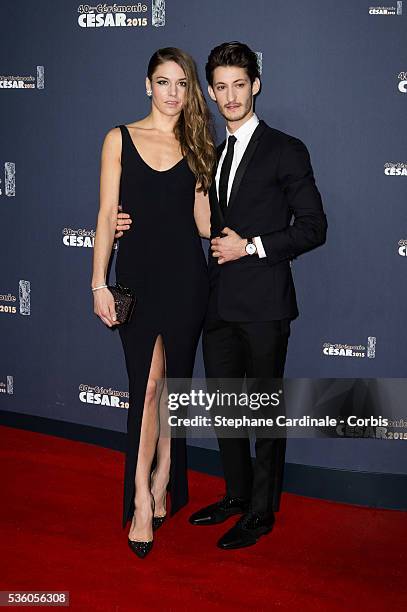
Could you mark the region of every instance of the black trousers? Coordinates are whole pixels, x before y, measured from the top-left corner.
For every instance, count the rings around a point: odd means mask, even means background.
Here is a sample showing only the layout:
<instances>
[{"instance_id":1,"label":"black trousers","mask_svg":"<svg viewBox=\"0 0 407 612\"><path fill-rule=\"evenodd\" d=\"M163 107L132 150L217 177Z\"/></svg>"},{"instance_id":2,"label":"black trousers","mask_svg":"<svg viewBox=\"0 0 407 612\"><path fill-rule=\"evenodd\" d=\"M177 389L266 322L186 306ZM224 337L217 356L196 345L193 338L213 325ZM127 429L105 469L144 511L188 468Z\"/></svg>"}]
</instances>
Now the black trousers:
<instances>
[{"instance_id":1,"label":"black trousers","mask_svg":"<svg viewBox=\"0 0 407 612\"><path fill-rule=\"evenodd\" d=\"M203 352L206 375L208 379L235 378L248 378L252 379L283 378L290 328L290 319L261 322L231 322L211 318L205 322L203 334ZM279 510L284 470L286 443L286 438L274 438L256 437L255 450L256 457L253 465L250 452L250 441L248 437L218 437L220 451L226 485L226 494L250 500L250 510L266 518L273 512Z\"/></svg>"}]
</instances>

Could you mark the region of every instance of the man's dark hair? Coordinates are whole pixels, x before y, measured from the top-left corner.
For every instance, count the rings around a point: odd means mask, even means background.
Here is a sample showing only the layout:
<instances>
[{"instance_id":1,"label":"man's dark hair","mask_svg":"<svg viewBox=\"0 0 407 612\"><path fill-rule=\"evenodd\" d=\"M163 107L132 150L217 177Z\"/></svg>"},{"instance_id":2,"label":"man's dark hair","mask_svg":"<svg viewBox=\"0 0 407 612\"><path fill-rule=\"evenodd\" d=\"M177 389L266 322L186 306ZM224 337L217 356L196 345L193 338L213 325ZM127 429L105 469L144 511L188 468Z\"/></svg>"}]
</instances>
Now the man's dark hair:
<instances>
[{"instance_id":1,"label":"man's dark hair","mask_svg":"<svg viewBox=\"0 0 407 612\"><path fill-rule=\"evenodd\" d=\"M216 68L222 66L237 66L245 69L252 84L256 78L260 78L258 62L256 53L249 48L246 44L235 41L223 43L210 51L205 69L207 82L212 86L213 82L213 73Z\"/></svg>"}]
</instances>

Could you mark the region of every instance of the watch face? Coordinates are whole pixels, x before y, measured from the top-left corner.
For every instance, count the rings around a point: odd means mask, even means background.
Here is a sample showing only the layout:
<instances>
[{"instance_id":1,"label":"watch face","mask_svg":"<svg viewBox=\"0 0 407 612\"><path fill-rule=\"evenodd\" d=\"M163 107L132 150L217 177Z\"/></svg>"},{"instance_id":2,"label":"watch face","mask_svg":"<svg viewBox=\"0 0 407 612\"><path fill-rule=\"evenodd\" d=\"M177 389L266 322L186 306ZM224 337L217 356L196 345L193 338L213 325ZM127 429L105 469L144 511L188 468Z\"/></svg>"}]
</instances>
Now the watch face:
<instances>
[{"instance_id":1,"label":"watch face","mask_svg":"<svg viewBox=\"0 0 407 612\"><path fill-rule=\"evenodd\" d=\"M256 252L256 246L252 243L248 243L245 248L245 249L249 256L250 255L254 255Z\"/></svg>"}]
</instances>

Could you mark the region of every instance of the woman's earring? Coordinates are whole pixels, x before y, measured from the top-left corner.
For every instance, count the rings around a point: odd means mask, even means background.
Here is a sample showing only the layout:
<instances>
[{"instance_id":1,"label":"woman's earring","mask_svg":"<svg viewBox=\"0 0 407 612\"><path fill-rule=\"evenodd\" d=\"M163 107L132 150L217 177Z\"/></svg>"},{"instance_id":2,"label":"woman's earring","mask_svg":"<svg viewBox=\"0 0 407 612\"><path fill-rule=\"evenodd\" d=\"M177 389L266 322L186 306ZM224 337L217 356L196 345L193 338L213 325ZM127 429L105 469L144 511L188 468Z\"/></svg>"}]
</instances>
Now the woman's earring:
<instances>
[{"instance_id":1,"label":"woman's earring","mask_svg":"<svg viewBox=\"0 0 407 612\"><path fill-rule=\"evenodd\" d=\"M151 90L147 90L146 92L147 96L151 97L152 93L152 91Z\"/></svg>"}]
</instances>

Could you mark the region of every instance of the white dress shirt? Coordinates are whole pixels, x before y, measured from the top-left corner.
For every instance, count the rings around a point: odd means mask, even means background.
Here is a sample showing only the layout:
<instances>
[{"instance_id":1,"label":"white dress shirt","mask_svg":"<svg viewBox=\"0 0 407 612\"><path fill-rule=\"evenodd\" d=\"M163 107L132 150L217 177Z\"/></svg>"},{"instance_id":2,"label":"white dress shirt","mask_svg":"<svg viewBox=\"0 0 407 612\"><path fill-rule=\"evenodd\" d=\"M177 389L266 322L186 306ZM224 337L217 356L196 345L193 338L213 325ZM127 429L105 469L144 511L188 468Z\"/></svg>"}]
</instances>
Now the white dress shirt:
<instances>
[{"instance_id":1,"label":"white dress shirt","mask_svg":"<svg viewBox=\"0 0 407 612\"><path fill-rule=\"evenodd\" d=\"M251 118L248 120L232 134L226 129L226 140L225 147L219 161L215 178L217 193L219 199L219 183L221 170L224 159L226 155L228 138L231 134L237 139L234 146L234 151L228 183L227 196L227 204L228 204L231 191L236 172L239 165L250 140L259 123L259 120L256 114L253 114ZM258 236L253 238L255 244L257 249L257 253L260 258L267 257L260 237Z\"/></svg>"}]
</instances>

